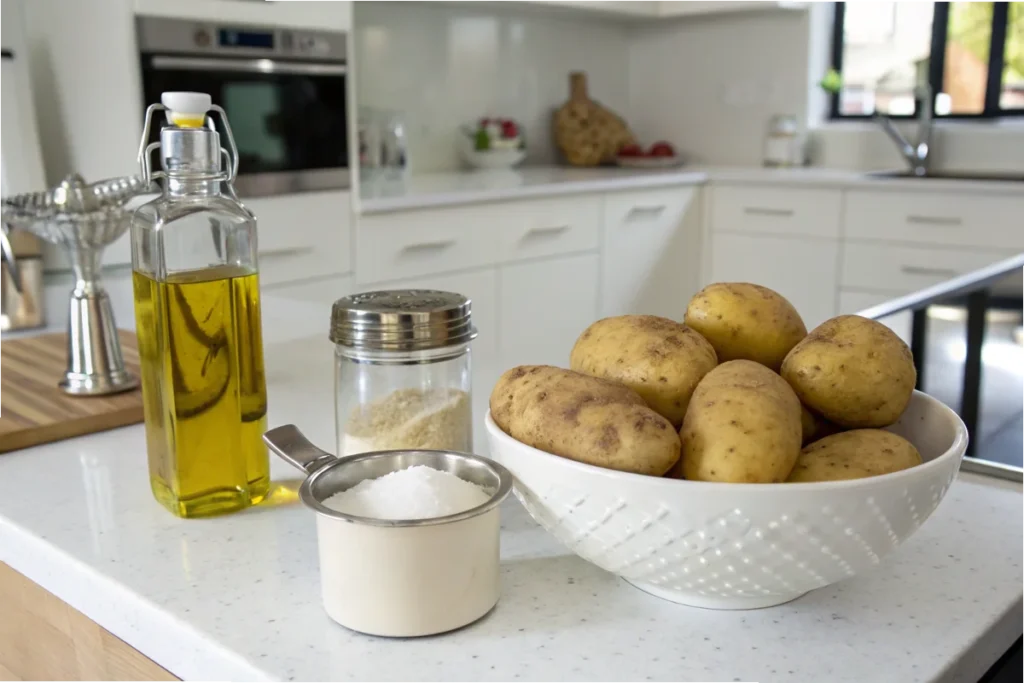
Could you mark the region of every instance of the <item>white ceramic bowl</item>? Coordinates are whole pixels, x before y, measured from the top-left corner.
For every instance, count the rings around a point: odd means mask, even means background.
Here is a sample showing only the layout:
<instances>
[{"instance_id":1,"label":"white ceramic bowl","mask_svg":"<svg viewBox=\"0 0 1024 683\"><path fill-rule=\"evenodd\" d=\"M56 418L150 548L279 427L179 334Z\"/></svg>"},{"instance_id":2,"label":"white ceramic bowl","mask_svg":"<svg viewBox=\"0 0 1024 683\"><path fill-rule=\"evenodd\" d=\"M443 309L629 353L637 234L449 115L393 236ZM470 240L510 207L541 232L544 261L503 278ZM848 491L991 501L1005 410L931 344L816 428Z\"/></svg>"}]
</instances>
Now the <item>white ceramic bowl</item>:
<instances>
[{"instance_id":1,"label":"white ceramic bowl","mask_svg":"<svg viewBox=\"0 0 1024 683\"><path fill-rule=\"evenodd\" d=\"M917 467L886 475L850 481L789 484L727 484L664 479L609 470L562 458L525 445L504 433L487 414L486 422L492 458L505 466L515 477L514 492L535 520L577 554L653 595L684 604L715 609L750 609L782 604L807 592L869 570L910 536L936 509L956 474L968 442L966 428L954 411L926 394L915 392L905 414L889 429L913 442L925 461Z\"/></svg>"},{"instance_id":2,"label":"white ceramic bowl","mask_svg":"<svg viewBox=\"0 0 1024 683\"><path fill-rule=\"evenodd\" d=\"M465 163L473 168L484 169L504 169L511 168L520 163L526 156L526 149L497 149L478 151L474 148L473 142L467 135L459 133L459 152Z\"/></svg>"}]
</instances>

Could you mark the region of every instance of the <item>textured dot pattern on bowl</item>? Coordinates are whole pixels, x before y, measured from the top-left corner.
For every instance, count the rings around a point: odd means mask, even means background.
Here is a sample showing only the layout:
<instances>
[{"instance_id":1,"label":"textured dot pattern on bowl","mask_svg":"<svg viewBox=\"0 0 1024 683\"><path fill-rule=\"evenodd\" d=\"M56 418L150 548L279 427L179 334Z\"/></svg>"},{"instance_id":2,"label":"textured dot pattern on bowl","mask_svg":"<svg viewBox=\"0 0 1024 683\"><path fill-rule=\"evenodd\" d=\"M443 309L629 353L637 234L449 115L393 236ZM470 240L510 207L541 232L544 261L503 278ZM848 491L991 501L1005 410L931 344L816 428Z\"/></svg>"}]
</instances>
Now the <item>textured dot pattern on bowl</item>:
<instances>
[{"instance_id":1,"label":"textured dot pattern on bowl","mask_svg":"<svg viewBox=\"0 0 1024 683\"><path fill-rule=\"evenodd\" d=\"M907 410L890 430L912 441L925 461L917 467L883 476L847 481L792 484L726 484L672 480L612 471L569 460L529 447L506 434L486 416L492 458L506 466L515 476L515 494L534 519L577 555L659 597L688 605L721 609L746 609L772 606L793 600L806 592L870 570L908 538L937 508L957 473L967 442L966 429L958 416L941 402L916 391Z\"/></svg>"}]
</instances>

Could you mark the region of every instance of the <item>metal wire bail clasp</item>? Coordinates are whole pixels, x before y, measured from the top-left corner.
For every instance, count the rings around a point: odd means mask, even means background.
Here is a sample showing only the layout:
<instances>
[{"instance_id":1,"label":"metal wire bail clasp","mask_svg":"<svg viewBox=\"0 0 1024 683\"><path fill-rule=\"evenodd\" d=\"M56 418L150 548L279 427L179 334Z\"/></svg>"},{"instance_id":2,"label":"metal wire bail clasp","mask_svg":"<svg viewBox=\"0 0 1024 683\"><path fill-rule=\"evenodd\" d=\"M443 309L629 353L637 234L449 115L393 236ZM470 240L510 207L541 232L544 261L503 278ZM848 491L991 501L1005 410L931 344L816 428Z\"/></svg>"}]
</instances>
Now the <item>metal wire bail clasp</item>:
<instances>
[{"instance_id":1,"label":"metal wire bail clasp","mask_svg":"<svg viewBox=\"0 0 1024 683\"><path fill-rule=\"evenodd\" d=\"M239 155L231 127L225 112L221 106L213 104L211 109L220 115L220 119L227 137L228 149L221 148L221 153L226 157L228 173L227 182L231 183L237 176L239 160Z\"/></svg>"},{"instance_id":2,"label":"metal wire bail clasp","mask_svg":"<svg viewBox=\"0 0 1024 683\"><path fill-rule=\"evenodd\" d=\"M167 176L164 172L160 171L153 173L151 169L151 155L153 150L159 149L160 145L159 141L147 144L151 133L153 116L154 112L159 111L165 111L166 107L160 103L155 103L147 107L144 120L144 125L137 157L143 179L148 186L154 179Z\"/></svg>"}]
</instances>

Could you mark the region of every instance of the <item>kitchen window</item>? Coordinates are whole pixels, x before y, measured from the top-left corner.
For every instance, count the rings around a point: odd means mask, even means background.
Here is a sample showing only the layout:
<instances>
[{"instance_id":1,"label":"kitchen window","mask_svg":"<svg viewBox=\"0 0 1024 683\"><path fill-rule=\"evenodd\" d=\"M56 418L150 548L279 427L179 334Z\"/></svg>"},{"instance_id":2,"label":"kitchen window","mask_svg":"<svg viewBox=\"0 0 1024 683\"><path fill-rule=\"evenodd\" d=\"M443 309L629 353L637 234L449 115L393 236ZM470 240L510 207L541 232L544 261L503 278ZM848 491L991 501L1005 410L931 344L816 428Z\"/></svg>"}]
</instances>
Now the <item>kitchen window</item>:
<instances>
[{"instance_id":1,"label":"kitchen window","mask_svg":"<svg viewBox=\"0 0 1024 683\"><path fill-rule=\"evenodd\" d=\"M937 118L982 119L1024 115L1024 2L903 2L835 2L832 67L842 76L842 87L832 97L830 117L834 119L864 118L879 114L900 118L914 118L920 104L915 85L927 83L935 94L934 111Z\"/></svg>"}]
</instances>

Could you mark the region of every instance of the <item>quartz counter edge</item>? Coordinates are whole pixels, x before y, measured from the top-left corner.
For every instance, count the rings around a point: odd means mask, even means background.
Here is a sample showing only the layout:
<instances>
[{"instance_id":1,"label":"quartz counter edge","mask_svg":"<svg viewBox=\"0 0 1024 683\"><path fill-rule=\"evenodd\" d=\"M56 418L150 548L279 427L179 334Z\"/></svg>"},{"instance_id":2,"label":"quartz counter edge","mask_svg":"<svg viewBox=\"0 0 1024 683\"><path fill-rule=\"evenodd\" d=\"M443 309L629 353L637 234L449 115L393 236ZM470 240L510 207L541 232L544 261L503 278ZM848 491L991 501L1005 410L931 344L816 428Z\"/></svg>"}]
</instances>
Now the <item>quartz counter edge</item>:
<instances>
[{"instance_id":1,"label":"quartz counter edge","mask_svg":"<svg viewBox=\"0 0 1024 683\"><path fill-rule=\"evenodd\" d=\"M253 666L241 656L215 645L211 638L144 597L63 551L58 547L22 528L0 514L0 561L40 586L182 680L236 680L271 681L277 678Z\"/></svg>"},{"instance_id":2,"label":"quartz counter edge","mask_svg":"<svg viewBox=\"0 0 1024 683\"><path fill-rule=\"evenodd\" d=\"M362 182L358 196L352 199L358 214L367 215L533 198L698 185L731 184L894 191L963 192L997 195L1022 195L1024 184L1012 181L896 178L871 176L868 172L821 168L775 169L751 167L686 167L662 170L647 170L612 168L577 169L554 166L541 166L509 171L427 173L413 176L404 181Z\"/></svg>"}]
</instances>

